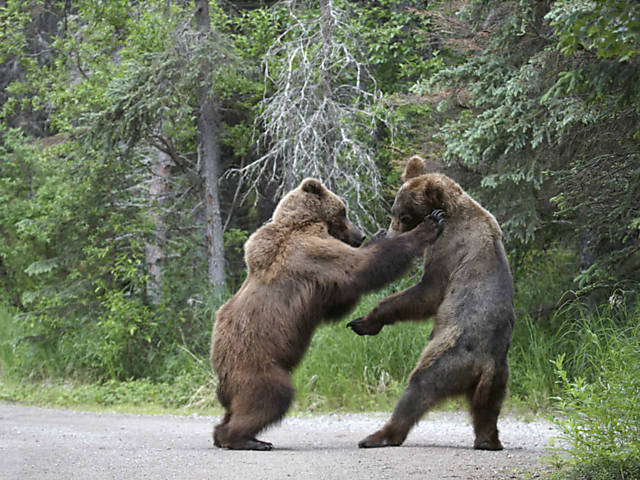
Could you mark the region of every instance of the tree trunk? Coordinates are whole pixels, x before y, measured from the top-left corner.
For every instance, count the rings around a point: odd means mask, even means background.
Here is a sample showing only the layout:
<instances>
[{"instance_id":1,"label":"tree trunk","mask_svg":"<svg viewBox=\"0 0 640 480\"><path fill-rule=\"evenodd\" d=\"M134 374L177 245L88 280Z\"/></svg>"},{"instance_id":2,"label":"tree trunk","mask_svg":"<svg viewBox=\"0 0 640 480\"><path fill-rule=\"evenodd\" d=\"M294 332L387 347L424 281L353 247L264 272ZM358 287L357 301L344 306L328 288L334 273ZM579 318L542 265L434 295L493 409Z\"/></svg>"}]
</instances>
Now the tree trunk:
<instances>
[{"instance_id":1,"label":"tree trunk","mask_svg":"<svg viewBox=\"0 0 640 480\"><path fill-rule=\"evenodd\" d=\"M322 103L325 109L325 123L322 125L325 148L323 154L326 171L333 173L332 165L335 165L335 159L336 153L335 148L337 141L338 116L335 107L332 84L331 72L329 68L332 63L332 46L334 42L334 22L332 18L333 2L330 0L320 0L320 29L322 40L322 61L320 66L321 70L321 92L323 100ZM336 189L335 179L332 174L323 180L328 184L331 189Z\"/></svg>"},{"instance_id":2,"label":"tree trunk","mask_svg":"<svg viewBox=\"0 0 640 480\"><path fill-rule=\"evenodd\" d=\"M164 266L166 259L166 250L167 228L162 210L163 206L166 202L169 189L169 177L171 158L165 153L157 150L157 155L151 166L152 177L149 189L150 205L150 215L154 225L153 240L146 244L146 261L149 278L147 284L147 292L152 304L157 305L162 299L161 292Z\"/></svg>"},{"instance_id":3,"label":"tree trunk","mask_svg":"<svg viewBox=\"0 0 640 480\"><path fill-rule=\"evenodd\" d=\"M217 293L222 293L225 286L225 268L224 245L220 207L218 182L221 172L221 164L219 138L220 134L220 116L216 102L211 96L211 82L210 78L211 66L208 62L203 62L201 69L200 87L198 93L200 106L198 117L200 168L204 179L206 220L207 224L206 237L209 279ZM204 38L211 33L208 0L197 0L195 16L197 29Z\"/></svg>"}]
</instances>

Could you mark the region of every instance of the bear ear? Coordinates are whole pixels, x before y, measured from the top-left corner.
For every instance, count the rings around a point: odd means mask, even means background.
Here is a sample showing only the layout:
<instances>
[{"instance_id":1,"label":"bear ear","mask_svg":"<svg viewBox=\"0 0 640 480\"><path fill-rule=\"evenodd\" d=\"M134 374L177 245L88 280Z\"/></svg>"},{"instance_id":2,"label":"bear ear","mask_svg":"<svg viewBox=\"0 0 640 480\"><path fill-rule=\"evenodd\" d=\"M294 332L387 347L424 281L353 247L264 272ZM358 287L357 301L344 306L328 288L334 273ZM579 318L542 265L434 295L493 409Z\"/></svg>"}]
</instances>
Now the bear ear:
<instances>
[{"instance_id":1,"label":"bear ear","mask_svg":"<svg viewBox=\"0 0 640 480\"><path fill-rule=\"evenodd\" d=\"M425 163L423 159L419 156L415 155L408 160L407 164L403 173L401 177L402 181L405 182L410 179L417 177L423 174L425 167Z\"/></svg>"},{"instance_id":2,"label":"bear ear","mask_svg":"<svg viewBox=\"0 0 640 480\"><path fill-rule=\"evenodd\" d=\"M311 193L320 196L323 194L324 188L320 181L316 179L312 178L307 178L301 183L301 187L304 192Z\"/></svg>"}]
</instances>

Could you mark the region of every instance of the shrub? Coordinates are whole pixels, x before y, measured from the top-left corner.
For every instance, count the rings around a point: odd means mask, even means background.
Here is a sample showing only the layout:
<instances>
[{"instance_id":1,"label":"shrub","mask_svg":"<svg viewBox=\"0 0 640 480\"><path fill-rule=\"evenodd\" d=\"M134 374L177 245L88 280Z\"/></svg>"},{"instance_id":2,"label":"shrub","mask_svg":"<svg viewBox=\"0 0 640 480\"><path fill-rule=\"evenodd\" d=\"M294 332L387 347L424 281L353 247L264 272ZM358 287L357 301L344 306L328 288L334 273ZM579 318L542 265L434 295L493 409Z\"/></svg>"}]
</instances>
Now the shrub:
<instances>
[{"instance_id":1,"label":"shrub","mask_svg":"<svg viewBox=\"0 0 640 480\"><path fill-rule=\"evenodd\" d=\"M640 346L638 342L640 331L637 321L640 309L630 314L624 313L629 326L621 329L581 329L588 334L581 339L586 346L571 354L575 362L578 357L584 359L584 374L573 377L569 375L565 364L569 356L563 353L553 362L559 383L560 393L555 402L559 414L555 420L561 431L572 469L564 473L562 477L589 480L623 480L640 478ZM607 311L593 314L597 320L591 324L603 324ZM607 324L616 324L609 317Z\"/></svg>"}]
</instances>

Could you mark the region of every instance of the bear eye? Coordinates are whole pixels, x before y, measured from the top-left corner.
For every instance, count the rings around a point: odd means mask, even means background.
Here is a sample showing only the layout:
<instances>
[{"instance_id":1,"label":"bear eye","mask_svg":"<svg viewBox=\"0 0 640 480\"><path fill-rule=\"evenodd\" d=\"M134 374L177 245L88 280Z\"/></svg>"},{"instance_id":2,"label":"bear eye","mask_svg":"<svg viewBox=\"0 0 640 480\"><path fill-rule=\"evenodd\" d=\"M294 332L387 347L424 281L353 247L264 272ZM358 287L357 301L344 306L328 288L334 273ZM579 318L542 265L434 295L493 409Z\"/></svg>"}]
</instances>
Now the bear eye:
<instances>
[{"instance_id":1,"label":"bear eye","mask_svg":"<svg viewBox=\"0 0 640 480\"><path fill-rule=\"evenodd\" d=\"M412 218L411 216L407 214L404 214L400 216L400 221L404 224L410 224L412 220Z\"/></svg>"}]
</instances>

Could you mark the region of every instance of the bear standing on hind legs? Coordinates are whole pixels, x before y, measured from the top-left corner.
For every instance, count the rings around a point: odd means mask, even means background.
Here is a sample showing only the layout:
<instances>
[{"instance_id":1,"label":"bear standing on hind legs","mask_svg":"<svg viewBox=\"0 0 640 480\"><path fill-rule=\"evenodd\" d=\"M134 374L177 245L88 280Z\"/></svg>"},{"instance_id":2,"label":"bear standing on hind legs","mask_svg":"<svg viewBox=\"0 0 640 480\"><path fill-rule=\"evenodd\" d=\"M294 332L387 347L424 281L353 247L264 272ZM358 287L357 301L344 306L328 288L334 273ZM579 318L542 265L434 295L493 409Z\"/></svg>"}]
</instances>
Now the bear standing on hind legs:
<instances>
[{"instance_id":1,"label":"bear standing on hind legs","mask_svg":"<svg viewBox=\"0 0 640 480\"><path fill-rule=\"evenodd\" d=\"M474 449L499 450L503 448L498 436L497 420L505 394L509 372L507 359L514 323L512 278L502 241L502 232L495 218L475 201L454 181L442 174L423 174L424 161L416 156L409 160L402 177L404 183L397 194L392 210L390 236L410 230L429 212L435 209L443 209L448 227L439 238L425 249L424 273L419 283L403 291L382 300L364 317L347 324L359 335L375 335L386 325L405 320L421 320L434 316L434 326L430 339L410 377L409 382L390 419L382 429L365 438L358 445L363 448L401 445L413 425L438 402L448 397L463 395L468 399L475 433Z\"/></svg>"},{"instance_id":2,"label":"bear standing on hind legs","mask_svg":"<svg viewBox=\"0 0 640 480\"><path fill-rule=\"evenodd\" d=\"M354 307L362 294L376 289L402 274L423 251L426 245L436 240L443 228L442 212L435 212L415 223L414 228L393 239L377 239L359 248L365 236L347 219L344 203L316 179L306 179L279 202L271 221L252 234L245 245L245 259L248 269L247 278L239 290L218 310L212 334L211 363L219 379L218 398L225 410L223 421L214 428L213 438L215 446L234 449L271 450L272 444L254 438L264 428L280 420L289 408L294 393L289 374L303 357L315 329L322 320L337 320Z\"/></svg>"}]
</instances>

